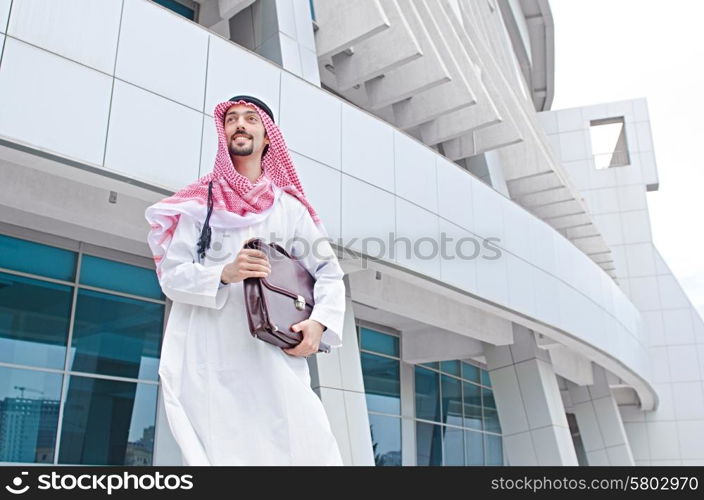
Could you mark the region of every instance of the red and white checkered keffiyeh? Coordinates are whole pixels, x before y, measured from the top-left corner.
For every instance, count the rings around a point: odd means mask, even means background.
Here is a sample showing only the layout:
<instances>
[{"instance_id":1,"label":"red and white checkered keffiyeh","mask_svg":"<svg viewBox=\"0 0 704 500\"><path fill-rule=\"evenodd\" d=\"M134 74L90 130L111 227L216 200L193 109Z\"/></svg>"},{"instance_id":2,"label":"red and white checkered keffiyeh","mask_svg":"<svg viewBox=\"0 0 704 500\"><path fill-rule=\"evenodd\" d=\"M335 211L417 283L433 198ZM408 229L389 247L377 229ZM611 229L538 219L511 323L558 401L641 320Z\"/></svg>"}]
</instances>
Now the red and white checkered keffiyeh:
<instances>
[{"instance_id":1,"label":"red and white checkered keffiyeh","mask_svg":"<svg viewBox=\"0 0 704 500\"><path fill-rule=\"evenodd\" d=\"M283 191L295 196L308 210L312 218L325 237L327 233L318 215L306 198L304 192L280 130L267 114L254 104L241 100L236 102L228 101L218 104L213 111L218 138L218 148L213 171L172 195L148 207L145 212L145 216L151 227L147 240L154 257L158 277L162 278L160 265L170 244L181 214L187 214L200 221L206 219L209 181L213 180L212 191L213 210L209 222L212 228L238 228L256 224L268 216L271 208ZM269 141L269 147L262 159L262 175L253 183L235 169L231 159L224 129L224 115L229 108L237 104L244 104L255 109L263 122ZM198 242L193 241L194 249Z\"/></svg>"}]
</instances>

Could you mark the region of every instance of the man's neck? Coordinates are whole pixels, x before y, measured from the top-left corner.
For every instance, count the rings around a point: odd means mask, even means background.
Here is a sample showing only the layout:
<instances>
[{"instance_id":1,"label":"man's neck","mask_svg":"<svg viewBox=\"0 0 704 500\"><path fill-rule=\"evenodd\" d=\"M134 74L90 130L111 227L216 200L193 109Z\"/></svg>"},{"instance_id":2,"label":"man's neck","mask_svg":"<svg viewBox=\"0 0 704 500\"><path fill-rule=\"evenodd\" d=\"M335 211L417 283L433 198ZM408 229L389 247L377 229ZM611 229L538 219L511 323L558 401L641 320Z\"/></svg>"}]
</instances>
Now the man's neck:
<instances>
[{"instance_id":1,"label":"man's neck","mask_svg":"<svg viewBox=\"0 0 704 500\"><path fill-rule=\"evenodd\" d=\"M262 173L261 163L261 159L252 155L245 156L231 155L233 164L237 172L246 177L253 183L259 178Z\"/></svg>"}]
</instances>

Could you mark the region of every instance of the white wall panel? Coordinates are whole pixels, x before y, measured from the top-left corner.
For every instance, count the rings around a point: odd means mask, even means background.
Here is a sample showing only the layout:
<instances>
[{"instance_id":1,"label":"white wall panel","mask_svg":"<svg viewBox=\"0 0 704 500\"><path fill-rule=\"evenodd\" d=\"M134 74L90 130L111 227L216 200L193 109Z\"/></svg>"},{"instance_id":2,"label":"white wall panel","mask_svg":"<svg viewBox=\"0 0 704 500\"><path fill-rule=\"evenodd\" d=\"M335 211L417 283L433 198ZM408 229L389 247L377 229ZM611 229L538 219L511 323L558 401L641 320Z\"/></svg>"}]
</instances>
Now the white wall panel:
<instances>
[{"instance_id":1,"label":"white wall panel","mask_svg":"<svg viewBox=\"0 0 704 500\"><path fill-rule=\"evenodd\" d=\"M508 252L504 252L502 258L506 259L507 267L507 278L508 284L509 304L513 309L520 310L531 316L536 315L536 305L535 301L540 292L535 289L535 284L533 280L533 276L534 268L524 260Z\"/></svg>"},{"instance_id":2,"label":"white wall panel","mask_svg":"<svg viewBox=\"0 0 704 500\"><path fill-rule=\"evenodd\" d=\"M205 84L205 74L208 45L208 32L183 20L179 15L169 12L152 2L144 0L125 0L117 58L116 77L144 88L197 110L203 111Z\"/></svg>"},{"instance_id":3,"label":"white wall panel","mask_svg":"<svg viewBox=\"0 0 704 500\"><path fill-rule=\"evenodd\" d=\"M625 250L629 275L633 277L653 275L656 274L655 262L652 243L649 242L624 246Z\"/></svg>"},{"instance_id":4,"label":"white wall panel","mask_svg":"<svg viewBox=\"0 0 704 500\"><path fill-rule=\"evenodd\" d=\"M631 211L622 213L621 217L623 229L623 240L625 244L646 242L652 240L649 217L647 210L640 210L638 211Z\"/></svg>"},{"instance_id":5,"label":"white wall panel","mask_svg":"<svg viewBox=\"0 0 704 500\"><path fill-rule=\"evenodd\" d=\"M677 422L672 421L668 422L653 422L648 425L648 439L650 444L651 456L651 460L678 460L680 457L680 451L679 442L675 437L677 434Z\"/></svg>"},{"instance_id":6,"label":"white wall panel","mask_svg":"<svg viewBox=\"0 0 704 500\"><path fill-rule=\"evenodd\" d=\"M489 186L475 178L470 177L472 184L472 209L475 216L473 220L473 226L468 229L484 238L497 238L503 242L504 238L504 206L512 203L499 194ZM515 205L512 208L517 211L519 208Z\"/></svg>"},{"instance_id":7,"label":"white wall panel","mask_svg":"<svg viewBox=\"0 0 704 500\"><path fill-rule=\"evenodd\" d=\"M560 110L556 112L558 125L561 132L578 130L582 130L584 128L586 119L583 118L581 108L572 108L570 109Z\"/></svg>"},{"instance_id":8,"label":"white wall panel","mask_svg":"<svg viewBox=\"0 0 704 500\"><path fill-rule=\"evenodd\" d=\"M476 292L476 261L481 255L481 243L477 237L468 231L442 218L439 218L439 229L442 235L444 233L447 239L453 239L448 244L448 248L452 248L451 254L454 258L444 258L440 260L442 281L446 282L473 293Z\"/></svg>"},{"instance_id":9,"label":"white wall panel","mask_svg":"<svg viewBox=\"0 0 704 500\"><path fill-rule=\"evenodd\" d=\"M678 309L667 309L662 311L663 322L665 334L668 344L694 344L696 340L694 333L690 307Z\"/></svg>"},{"instance_id":10,"label":"white wall panel","mask_svg":"<svg viewBox=\"0 0 704 500\"><path fill-rule=\"evenodd\" d=\"M704 427L700 421L681 421L677 423L677 431L682 459L695 459L689 465L704 465L703 455L704 445ZM684 464L686 465L689 463L685 461Z\"/></svg>"},{"instance_id":11,"label":"white wall panel","mask_svg":"<svg viewBox=\"0 0 704 500\"><path fill-rule=\"evenodd\" d=\"M91 0L75 0L58 2L42 0L23 0L12 3L12 15L8 28L9 35L109 74L113 73L117 46L122 0L102 0L98 2ZM2 25L2 17L0 13L0 25ZM0 11L4 8L0 4Z\"/></svg>"},{"instance_id":12,"label":"white wall panel","mask_svg":"<svg viewBox=\"0 0 704 500\"><path fill-rule=\"evenodd\" d=\"M297 171L307 198L320 216L328 232L328 236L337 242L341 235L340 229L341 209L340 199L341 195L341 173L337 170L291 151L291 156Z\"/></svg>"},{"instance_id":13,"label":"white wall panel","mask_svg":"<svg viewBox=\"0 0 704 500\"><path fill-rule=\"evenodd\" d=\"M660 293L662 305L664 309L685 308L690 308L691 306L689 300L681 286L677 280L673 275L668 273L667 275L661 275L657 277Z\"/></svg>"},{"instance_id":14,"label":"white wall panel","mask_svg":"<svg viewBox=\"0 0 704 500\"><path fill-rule=\"evenodd\" d=\"M437 171L435 158L436 154L426 146L396 130L393 135L394 139L395 186L397 195L402 197L438 214L438 192Z\"/></svg>"},{"instance_id":15,"label":"white wall panel","mask_svg":"<svg viewBox=\"0 0 704 500\"><path fill-rule=\"evenodd\" d=\"M673 383L672 385L675 414L678 420L692 420L696 419L700 420L704 419L704 390L701 380L696 381Z\"/></svg>"},{"instance_id":16,"label":"white wall panel","mask_svg":"<svg viewBox=\"0 0 704 500\"><path fill-rule=\"evenodd\" d=\"M296 22L294 0L275 0L276 4L278 25L279 30L294 39L298 38L297 37Z\"/></svg>"},{"instance_id":17,"label":"white wall panel","mask_svg":"<svg viewBox=\"0 0 704 500\"><path fill-rule=\"evenodd\" d=\"M436 161L438 190L438 201L439 215L468 230L472 230L474 225L472 195L473 180L470 175L455 164L437 155Z\"/></svg>"},{"instance_id":18,"label":"white wall panel","mask_svg":"<svg viewBox=\"0 0 704 500\"><path fill-rule=\"evenodd\" d=\"M560 145L560 156L563 161L573 161L586 159L591 156L591 152L586 149L585 132L581 131L576 131L574 132L567 132L559 135Z\"/></svg>"},{"instance_id":19,"label":"white wall panel","mask_svg":"<svg viewBox=\"0 0 704 500\"><path fill-rule=\"evenodd\" d=\"M315 52L316 48L312 20L311 7L309 2L303 1L305 2L294 2L293 7L294 11L296 35L298 43L302 46Z\"/></svg>"},{"instance_id":20,"label":"white wall panel","mask_svg":"<svg viewBox=\"0 0 704 500\"><path fill-rule=\"evenodd\" d=\"M392 128L379 120L373 119L365 112L343 103L342 108L342 170L350 175L366 181L394 193L394 141Z\"/></svg>"},{"instance_id":21,"label":"white wall panel","mask_svg":"<svg viewBox=\"0 0 704 500\"><path fill-rule=\"evenodd\" d=\"M671 382L679 382L698 381L700 376L699 371L699 362L697 353L692 345L668 345L667 350L670 367Z\"/></svg>"},{"instance_id":22,"label":"white wall panel","mask_svg":"<svg viewBox=\"0 0 704 500\"><path fill-rule=\"evenodd\" d=\"M262 100L271 108L276 122L279 123L280 117L279 108L280 78L281 70L261 57L247 51L233 43L211 34L208 55L207 83L205 109L206 114L212 115L216 105L236 95L252 95Z\"/></svg>"},{"instance_id":23,"label":"white wall panel","mask_svg":"<svg viewBox=\"0 0 704 500\"><path fill-rule=\"evenodd\" d=\"M531 228L534 217L524 210L511 203L505 203L503 212L505 228L502 242L499 244L504 248L518 256L530 261L531 259Z\"/></svg>"},{"instance_id":24,"label":"white wall panel","mask_svg":"<svg viewBox=\"0 0 704 500\"><path fill-rule=\"evenodd\" d=\"M657 287L657 280L655 276L633 278L629 280L630 285L630 298L639 310L644 311L660 309L659 291Z\"/></svg>"},{"instance_id":25,"label":"white wall panel","mask_svg":"<svg viewBox=\"0 0 704 500\"><path fill-rule=\"evenodd\" d=\"M395 230L395 198L392 194L354 178L342 174L342 233L344 241L348 247L361 252L364 248L365 239L367 240L366 247L370 256L389 259L389 234ZM371 238L379 238L380 242ZM353 242L354 238L358 239Z\"/></svg>"},{"instance_id":26,"label":"white wall panel","mask_svg":"<svg viewBox=\"0 0 704 500\"><path fill-rule=\"evenodd\" d=\"M490 259L484 257L494 257L493 253L483 251L482 256L476 260L477 272L477 288L482 296L491 301L505 306L509 304L508 291L508 280L507 259L505 253L497 259Z\"/></svg>"},{"instance_id":27,"label":"white wall panel","mask_svg":"<svg viewBox=\"0 0 704 500\"><path fill-rule=\"evenodd\" d=\"M440 243L438 216L403 199L396 197L396 224L395 239L398 240L393 246L394 253L396 262L408 268L439 280L441 274L440 263L440 257L442 250Z\"/></svg>"},{"instance_id":28,"label":"white wall panel","mask_svg":"<svg viewBox=\"0 0 704 500\"><path fill-rule=\"evenodd\" d=\"M295 40L282 33L279 33L279 43L282 65L289 72L302 77L302 71L299 47Z\"/></svg>"},{"instance_id":29,"label":"white wall panel","mask_svg":"<svg viewBox=\"0 0 704 500\"><path fill-rule=\"evenodd\" d=\"M201 114L189 108L144 90L120 81L116 81L113 98L105 162L106 167L138 179L176 190L197 180L199 169L201 134L203 123Z\"/></svg>"},{"instance_id":30,"label":"white wall panel","mask_svg":"<svg viewBox=\"0 0 704 500\"><path fill-rule=\"evenodd\" d=\"M218 147L218 138L213 116L202 115L203 122L201 148L199 176L203 176L209 173L213 170Z\"/></svg>"},{"instance_id":31,"label":"white wall panel","mask_svg":"<svg viewBox=\"0 0 704 500\"><path fill-rule=\"evenodd\" d=\"M35 147L86 162L99 165L103 163L103 157L112 79L106 75L76 63L8 37L5 46L0 75L0 134L29 144Z\"/></svg>"},{"instance_id":32,"label":"white wall panel","mask_svg":"<svg viewBox=\"0 0 704 500\"><path fill-rule=\"evenodd\" d=\"M310 50L299 45L299 49L301 64L301 76L306 80L317 86L320 86L320 76L317 55L314 50Z\"/></svg>"},{"instance_id":33,"label":"white wall panel","mask_svg":"<svg viewBox=\"0 0 704 500\"><path fill-rule=\"evenodd\" d=\"M5 33L6 31L9 17L12 0L0 0L0 33Z\"/></svg>"},{"instance_id":34,"label":"white wall panel","mask_svg":"<svg viewBox=\"0 0 704 500\"><path fill-rule=\"evenodd\" d=\"M281 112L280 125L289 148L319 162L335 168L340 169L341 119L341 102L337 99L306 82L284 71L281 81Z\"/></svg>"},{"instance_id":35,"label":"white wall panel","mask_svg":"<svg viewBox=\"0 0 704 500\"><path fill-rule=\"evenodd\" d=\"M553 325L558 325L560 318L560 311L558 306L559 296L559 280L552 275L538 268L532 270L534 289L540 292L535 293L535 305L536 317L548 324Z\"/></svg>"}]
</instances>

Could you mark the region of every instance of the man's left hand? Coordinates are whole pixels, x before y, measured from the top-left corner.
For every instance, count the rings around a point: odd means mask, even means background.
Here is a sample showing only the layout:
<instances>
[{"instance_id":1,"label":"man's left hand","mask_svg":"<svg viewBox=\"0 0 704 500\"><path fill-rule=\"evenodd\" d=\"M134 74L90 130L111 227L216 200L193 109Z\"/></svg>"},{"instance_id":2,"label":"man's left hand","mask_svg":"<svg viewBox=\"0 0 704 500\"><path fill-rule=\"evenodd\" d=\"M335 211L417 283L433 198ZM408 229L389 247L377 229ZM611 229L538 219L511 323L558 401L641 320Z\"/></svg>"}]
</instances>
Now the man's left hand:
<instances>
[{"instance_id":1,"label":"man's left hand","mask_svg":"<svg viewBox=\"0 0 704 500\"><path fill-rule=\"evenodd\" d=\"M319 345L324 329L324 325L315 320L307 319L291 326L291 330L295 332L302 332L303 338L301 342L296 347L282 350L289 355L306 357L310 355L318 352Z\"/></svg>"}]
</instances>

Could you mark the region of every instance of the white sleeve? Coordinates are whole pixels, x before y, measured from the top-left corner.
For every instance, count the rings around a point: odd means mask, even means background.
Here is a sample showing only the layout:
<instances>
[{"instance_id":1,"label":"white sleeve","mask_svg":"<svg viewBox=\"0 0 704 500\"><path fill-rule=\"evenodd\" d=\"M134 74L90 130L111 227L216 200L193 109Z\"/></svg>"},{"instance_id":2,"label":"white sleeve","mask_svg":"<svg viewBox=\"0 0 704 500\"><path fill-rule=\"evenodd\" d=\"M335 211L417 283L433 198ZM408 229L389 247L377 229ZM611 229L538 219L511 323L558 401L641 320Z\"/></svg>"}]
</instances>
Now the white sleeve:
<instances>
[{"instance_id":1,"label":"white sleeve","mask_svg":"<svg viewBox=\"0 0 704 500\"><path fill-rule=\"evenodd\" d=\"M295 235L296 242L292 246L292 255L300 259L302 263L315 278L314 295L315 304L310 318L319 322L328 328L322 334L321 341L333 347L340 347L342 343L342 335L345 311L345 286L343 280L344 273L328 239L323 236L315 224L307 209L306 208L296 224Z\"/></svg>"},{"instance_id":2,"label":"white sleeve","mask_svg":"<svg viewBox=\"0 0 704 500\"><path fill-rule=\"evenodd\" d=\"M230 286L222 286L220 281L222 271L227 263L209 266L205 266L198 262L196 250L200 234L194 220L190 217L182 214L179 219L172 241L161 264L161 272L160 285L165 295L175 302L180 302L209 308L220 309L224 306L229 292Z\"/></svg>"}]
</instances>

